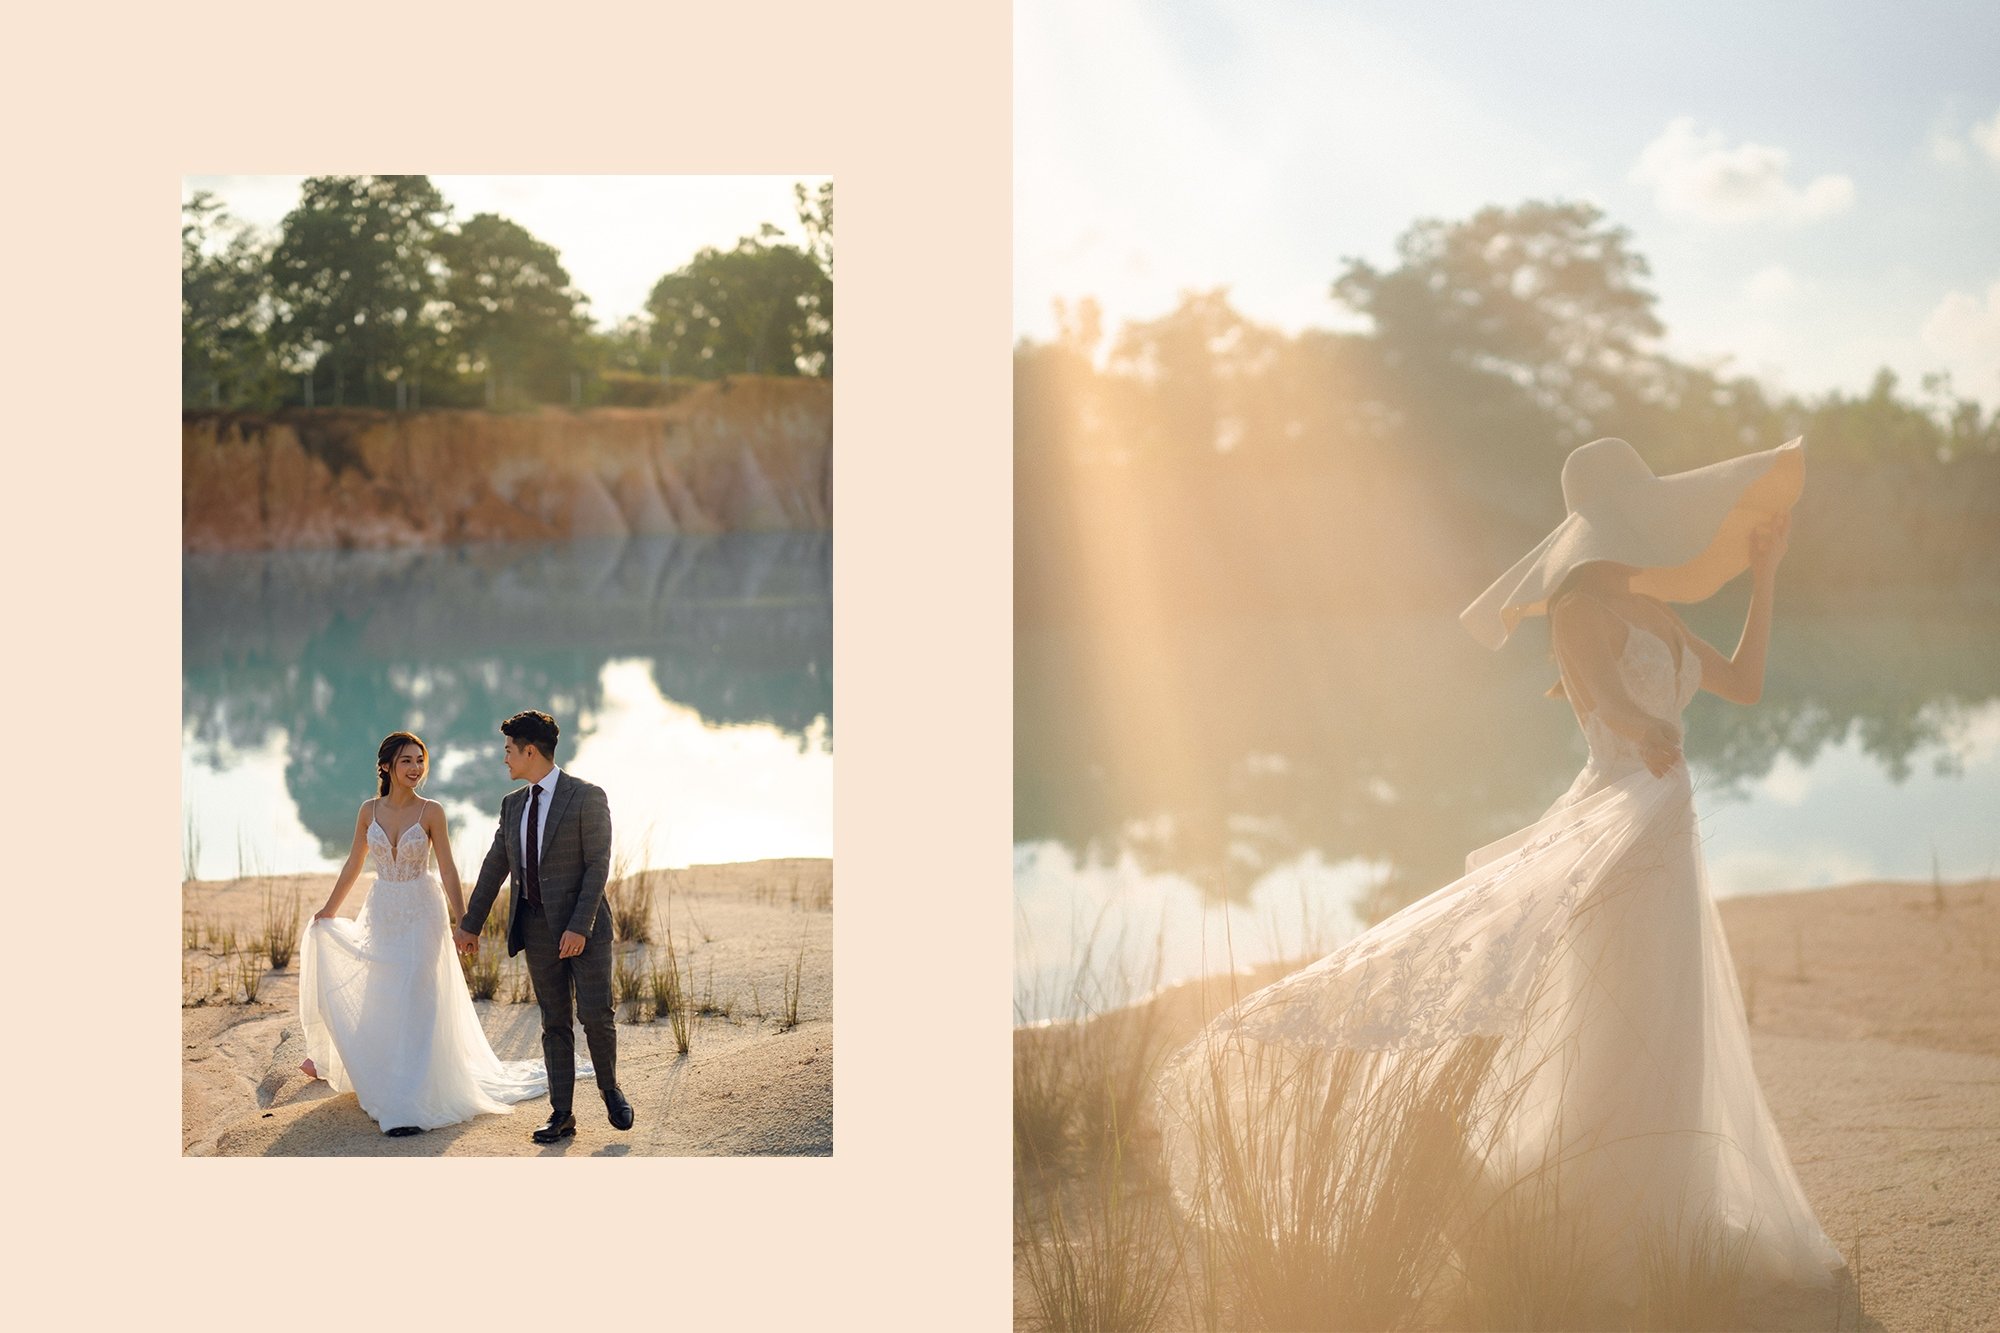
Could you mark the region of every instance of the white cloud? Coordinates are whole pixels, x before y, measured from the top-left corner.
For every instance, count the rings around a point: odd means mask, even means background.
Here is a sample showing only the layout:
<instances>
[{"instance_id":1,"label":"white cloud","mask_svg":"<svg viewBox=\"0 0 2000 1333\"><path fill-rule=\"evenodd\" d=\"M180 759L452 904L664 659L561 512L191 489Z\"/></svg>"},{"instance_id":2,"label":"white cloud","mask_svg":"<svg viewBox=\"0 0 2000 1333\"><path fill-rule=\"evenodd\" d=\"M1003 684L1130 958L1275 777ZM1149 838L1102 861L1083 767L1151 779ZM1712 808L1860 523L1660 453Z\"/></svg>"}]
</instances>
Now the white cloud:
<instances>
[{"instance_id":1,"label":"white cloud","mask_svg":"<svg viewBox=\"0 0 2000 1333\"><path fill-rule=\"evenodd\" d=\"M1962 135L1956 123L1933 127L1928 145L1929 154L1935 162L1952 167L1961 167L1972 158L1967 139L1987 160L2000 165L2000 109L1986 122L1974 122Z\"/></svg>"},{"instance_id":2,"label":"white cloud","mask_svg":"<svg viewBox=\"0 0 2000 1333\"><path fill-rule=\"evenodd\" d=\"M1052 298L1091 294L1100 301L1107 328L1166 312L1182 290L1227 285L1238 308L1279 328L1353 327L1359 322L1331 300L1328 288L1349 254L1394 263L1393 240L1417 218L1466 216L1480 206L1528 195L1574 197L1593 179L1582 157L1532 132L1387 24L1375 24L1341 6L1192 4L1166 7L1146 0L1024 0L1015 6L1014 290L1016 331L1041 338L1053 332Z\"/></svg>"},{"instance_id":3,"label":"white cloud","mask_svg":"<svg viewBox=\"0 0 2000 1333\"><path fill-rule=\"evenodd\" d=\"M1852 179L1838 174L1823 175L1800 187L1786 178L1789 155L1782 148L1745 142L1730 148L1720 131L1699 132L1692 117L1677 117L1642 152L1629 177L1635 183L1652 187L1657 205L1665 212L1717 223L1779 222L1794 223L1813 221L1846 210L1854 200Z\"/></svg>"},{"instance_id":4,"label":"white cloud","mask_svg":"<svg viewBox=\"0 0 2000 1333\"><path fill-rule=\"evenodd\" d=\"M2000 403L2000 280L1989 284L1982 301L1978 296L1956 291L1947 294L1925 320L1920 335L1925 347L1951 371L1956 391L1975 396L1990 405Z\"/></svg>"},{"instance_id":5,"label":"white cloud","mask_svg":"<svg viewBox=\"0 0 2000 1333\"><path fill-rule=\"evenodd\" d=\"M2000 111L1996 111L1992 119L1983 123L1975 123L1971 131L1971 137L1994 163L2000 163Z\"/></svg>"},{"instance_id":6,"label":"white cloud","mask_svg":"<svg viewBox=\"0 0 2000 1333\"><path fill-rule=\"evenodd\" d=\"M1967 156L1965 142L1951 131L1941 127L1933 129L1928 146L1930 155L1934 161L1947 166L1956 166L1963 163Z\"/></svg>"}]
</instances>

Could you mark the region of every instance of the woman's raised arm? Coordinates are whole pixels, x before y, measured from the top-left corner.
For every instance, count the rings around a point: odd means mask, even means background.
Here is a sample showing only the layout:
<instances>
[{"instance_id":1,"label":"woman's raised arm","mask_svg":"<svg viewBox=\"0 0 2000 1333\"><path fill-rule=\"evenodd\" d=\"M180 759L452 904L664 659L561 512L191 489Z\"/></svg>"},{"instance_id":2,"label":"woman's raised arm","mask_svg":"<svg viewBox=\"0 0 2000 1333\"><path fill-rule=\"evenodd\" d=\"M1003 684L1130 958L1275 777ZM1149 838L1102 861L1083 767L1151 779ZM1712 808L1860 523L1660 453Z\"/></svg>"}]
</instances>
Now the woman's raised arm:
<instances>
[{"instance_id":1,"label":"woman's raised arm","mask_svg":"<svg viewBox=\"0 0 2000 1333\"><path fill-rule=\"evenodd\" d=\"M1683 627L1688 644L1699 654L1703 668L1701 687L1731 702L1749 706L1760 701L1765 678L1768 645L1774 602L1775 569L1788 548L1790 517L1788 513L1752 532L1751 541L1752 594L1745 622L1735 653L1725 659L1719 650Z\"/></svg>"}]
</instances>

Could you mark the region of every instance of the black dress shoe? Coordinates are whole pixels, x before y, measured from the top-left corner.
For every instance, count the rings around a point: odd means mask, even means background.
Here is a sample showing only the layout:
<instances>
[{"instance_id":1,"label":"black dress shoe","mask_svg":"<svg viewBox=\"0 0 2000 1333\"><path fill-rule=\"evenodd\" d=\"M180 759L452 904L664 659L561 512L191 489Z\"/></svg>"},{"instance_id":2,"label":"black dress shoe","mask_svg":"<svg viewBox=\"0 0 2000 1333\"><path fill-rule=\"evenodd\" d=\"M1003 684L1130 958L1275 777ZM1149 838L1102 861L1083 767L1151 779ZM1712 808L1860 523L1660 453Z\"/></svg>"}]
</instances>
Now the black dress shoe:
<instances>
[{"instance_id":1,"label":"black dress shoe","mask_svg":"<svg viewBox=\"0 0 2000 1333\"><path fill-rule=\"evenodd\" d=\"M534 1142L541 1144L552 1144L562 1138L572 1136L576 1133L576 1125L572 1114L565 1112L552 1112L546 1123L532 1131L531 1137Z\"/></svg>"},{"instance_id":2,"label":"black dress shoe","mask_svg":"<svg viewBox=\"0 0 2000 1333\"><path fill-rule=\"evenodd\" d=\"M385 1134L390 1137L402 1137L420 1134L425 1131L420 1127L414 1126L401 1126L388 1129Z\"/></svg>"},{"instance_id":3,"label":"black dress shoe","mask_svg":"<svg viewBox=\"0 0 2000 1333\"><path fill-rule=\"evenodd\" d=\"M629 1131L635 1123L635 1112L620 1090L614 1088L603 1093L611 1126L618 1131Z\"/></svg>"}]
</instances>

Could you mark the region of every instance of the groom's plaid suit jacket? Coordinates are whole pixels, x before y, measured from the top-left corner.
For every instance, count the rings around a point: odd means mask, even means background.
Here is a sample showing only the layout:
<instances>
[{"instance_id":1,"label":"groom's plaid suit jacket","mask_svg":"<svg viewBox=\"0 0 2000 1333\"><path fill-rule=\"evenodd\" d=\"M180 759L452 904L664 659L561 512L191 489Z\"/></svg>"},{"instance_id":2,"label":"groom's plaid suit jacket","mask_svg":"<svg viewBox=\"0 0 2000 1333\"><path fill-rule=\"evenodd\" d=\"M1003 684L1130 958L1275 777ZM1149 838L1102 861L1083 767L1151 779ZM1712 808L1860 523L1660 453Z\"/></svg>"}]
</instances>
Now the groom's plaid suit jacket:
<instances>
[{"instance_id":1,"label":"groom's plaid suit jacket","mask_svg":"<svg viewBox=\"0 0 2000 1333\"><path fill-rule=\"evenodd\" d=\"M601 788L561 771L550 799L538 869L544 917L554 936L569 930L591 939L600 925L608 936L611 913L601 910L611 859L612 831L606 795ZM485 856L461 926L478 934L490 911L504 877L511 886L508 950L510 957L523 948L524 895L521 826L529 789L525 786L504 796L493 844Z\"/></svg>"}]
</instances>

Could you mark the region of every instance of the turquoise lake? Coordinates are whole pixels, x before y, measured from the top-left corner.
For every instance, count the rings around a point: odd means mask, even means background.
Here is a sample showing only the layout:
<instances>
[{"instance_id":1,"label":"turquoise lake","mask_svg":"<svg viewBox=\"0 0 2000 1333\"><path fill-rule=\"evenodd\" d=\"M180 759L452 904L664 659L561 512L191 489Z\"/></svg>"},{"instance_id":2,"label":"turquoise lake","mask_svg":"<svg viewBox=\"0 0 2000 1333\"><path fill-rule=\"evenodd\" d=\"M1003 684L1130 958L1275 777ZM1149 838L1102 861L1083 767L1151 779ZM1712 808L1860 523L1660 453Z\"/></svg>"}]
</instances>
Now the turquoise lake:
<instances>
[{"instance_id":1,"label":"turquoise lake","mask_svg":"<svg viewBox=\"0 0 2000 1333\"><path fill-rule=\"evenodd\" d=\"M486 546L402 552L288 552L183 557L182 804L185 866L200 878L337 869L347 854L358 804L374 793L374 750L389 731L412 729L430 745L432 769L424 792L445 804L460 871L471 874L491 837L500 797L512 786L502 763L498 721L523 707L550 711L563 729L557 762L607 789L618 855L634 868L832 854L831 539L823 534L743 534L549 546Z\"/></svg>"},{"instance_id":2,"label":"turquoise lake","mask_svg":"<svg viewBox=\"0 0 2000 1333\"><path fill-rule=\"evenodd\" d=\"M1095 1008L1228 966L1313 956L1462 874L1464 854L1534 820L1572 781L1586 752L1567 705L1541 696L1555 676L1539 631L1496 655L1471 642L1447 607L1423 614L1337 619L1206 617L1136 631L1115 626L1023 628L1016 639L1015 905L1017 1017L1032 1022L1075 1009L1079 966L1090 965L1082 1002ZM1746 710L1703 693L1688 710L1686 747L1712 882L1719 896L1788 891L1872 879L1970 879L2000 870L2000 613L1955 606L1831 615L1789 610L1780 602L1764 699ZM1728 653L1741 625L1741 595L1685 612L1693 628Z\"/></svg>"}]
</instances>

